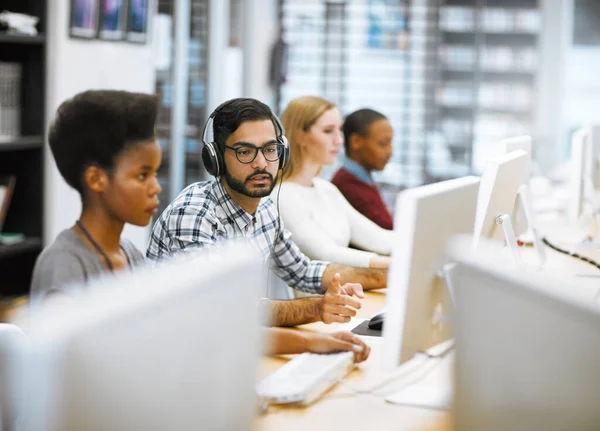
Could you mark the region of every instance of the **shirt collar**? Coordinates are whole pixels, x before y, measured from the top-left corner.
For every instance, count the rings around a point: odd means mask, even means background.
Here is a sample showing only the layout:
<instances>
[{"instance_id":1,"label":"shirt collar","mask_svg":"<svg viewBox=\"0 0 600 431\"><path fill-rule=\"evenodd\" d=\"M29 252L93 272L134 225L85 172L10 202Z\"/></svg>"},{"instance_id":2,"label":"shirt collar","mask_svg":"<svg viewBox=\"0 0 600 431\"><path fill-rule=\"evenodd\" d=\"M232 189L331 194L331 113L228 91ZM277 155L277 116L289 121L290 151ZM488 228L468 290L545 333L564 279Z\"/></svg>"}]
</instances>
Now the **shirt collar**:
<instances>
[{"instance_id":1,"label":"shirt collar","mask_svg":"<svg viewBox=\"0 0 600 431\"><path fill-rule=\"evenodd\" d=\"M230 223L235 223L242 232L246 229L246 227L254 221L255 217L248 213L235 202L227 192L219 180L215 180L213 186L213 191L221 208L224 212L227 218Z\"/></svg>"},{"instance_id":2,"label":"shirt collar","mask_svg":"<svg viewBox=\"0 0 600 431\"><path fill-rule=\"evenodd\" d=\"M355 176L360 180L370 185L374 184L374 181L369 171L359 164L346 156L343 161L342 168Z\"/></svg>"}]
</instances>

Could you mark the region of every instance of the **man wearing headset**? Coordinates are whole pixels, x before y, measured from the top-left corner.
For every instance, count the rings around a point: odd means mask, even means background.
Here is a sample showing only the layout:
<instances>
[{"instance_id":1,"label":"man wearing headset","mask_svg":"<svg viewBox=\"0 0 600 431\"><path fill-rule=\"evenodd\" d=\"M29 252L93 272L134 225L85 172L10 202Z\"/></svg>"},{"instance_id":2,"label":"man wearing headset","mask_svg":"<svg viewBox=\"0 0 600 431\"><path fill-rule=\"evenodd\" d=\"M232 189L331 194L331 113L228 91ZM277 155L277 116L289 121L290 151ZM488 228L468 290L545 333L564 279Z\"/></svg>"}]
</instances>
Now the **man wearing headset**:
<instances>
[{"instance_id":1,"label":"man wearing headset","mask_svg":"<svg viewBox=\"0 0 600 431\"><path fill-rule=\"evenodd\" d=\"M360 306L359 298L363 297L363 289L384 288L388 270L346 267L319 261L312 261L292 242L291 235L284 227L279 217L276 205L269 196L289 158L289 149L282 125L267 105L254 99L240 98L225 102L212 113L204 128L202 160L207 171L216 178L210 181L191 184L168 206L155 223L146 256L156 261L185 249L219 245L223 241L243 237L251 240L270 263L271 270L293 288L306 292L323 294L323 296L284 301L261 300L261 305L267 310L272 326L293 326L316 321L333 322L348 322ZM214 142L207 142L207 132L212 121Z\"/></svg>"}]
</instances>

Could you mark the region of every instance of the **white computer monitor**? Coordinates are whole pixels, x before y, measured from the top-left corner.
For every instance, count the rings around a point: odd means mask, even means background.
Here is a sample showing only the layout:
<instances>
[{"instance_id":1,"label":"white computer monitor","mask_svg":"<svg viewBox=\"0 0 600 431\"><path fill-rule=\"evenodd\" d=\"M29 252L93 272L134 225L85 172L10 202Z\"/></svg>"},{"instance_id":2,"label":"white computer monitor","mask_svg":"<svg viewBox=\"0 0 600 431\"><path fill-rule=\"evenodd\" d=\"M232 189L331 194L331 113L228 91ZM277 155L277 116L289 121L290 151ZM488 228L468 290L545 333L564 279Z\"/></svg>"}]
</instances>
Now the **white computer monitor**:
<instances>
[{"instance_id":1,"label":"white computer monitor","mask_svg":"<svg viewBox=\"0 0 600 431\"><path fill-rule=\"evenodd\" d=\"M497 155L500 156L509 154L514 151L521 150L527 153L526 167L523 176L519 190L519 195L528 200L526 202L527 205L531 206L528 187L531 177L532 155L532 138L528 135L523 135L500 140L497 145L498 150ZM528 217L532 217L532 211L524 208L524 203L521 199L517 199L514 207L511 213L515 234L520 237L526 233L530 227Z\"/></svg>"},{"instance_id":2,"label":"white computer monitor","mask_svg":"<svg viewBox=\"0 0 600 431\"><path fill-rule=\"evenodd\" d=\"M27 345L27 338L24 332L20 328L15 325L0 322L0 430L13 430L17 419L22 415L22 406L26 395L23 390L23 358L19 355Z\"/></svg>"},{"instance_id":3,"label":"white computer monitor","mask_svg":"<svg viewBox=\"0 0 600 431\"><path fill-rule=\"evenodd\" d=\"M589 170L594 193L600 190L600 124L595 124L588 126L590 138L589 156L587 160L587 167Z\"/></svg>"},{"instance_id":4,"label":"white computer monitor","mask_svg":"<svg viewBox=\"0 0 600 431\"><path fill-rule=\"evenodd\" d=\"M383 364L386 369L393 369L411 358L417 351L423 351L450 338L451 334L448 320L451 308L451 298L443 277L444 251L447 240L456 234L472 232L479 184L479 177L465 177L407 190L400 193L397 200L394 232L395 244L392 253L387 286L386 313L383 328Z\"/></svg>"},{"instance_id":5,"label":"white computer monitor","mask_svg":"<svg viewBox=\"0 0 600 431\"><path fill-rule=\"evenodd\" d=\"M528 157L527 158L526 167L521 182L523 184L528 184L531 176L532 156L533 146L532 141L532 137L528 135L519 136L503 139L498 144L500 151L500 155L504 155L509 154L514 151L521 150L527 153Z\"/></svg>"},{"instance_id":6,"label":"white computer monitor","mask_svg":"<svg viewBox=\"0 0 600 431\"><path fill-rule=\"evenodd\" d=\"M530 188L530 183L532 172L532 138L528 135L523 135L502 140L498 144L500 151L500 155L507 155L517 150L521 150L527 153L526 167L518 190L518 194L511 215L511 219L516 238L524 244L533 245L537 253L539 264L542 265L546 262L546 256L543 243L536 227L532 194Z\"/></svg>"},{"instance_id":7,"label":"white computer monitor","mask_svg":"<svg viewBox=\"0 0 600 431\"><path fill-rule=\"evenodd\" d=\"M221 430L250 429L256 413L255 389L258 358L262 350L256 304L266 279L262 262L252 248L237 246L189 257L136 274L121 274L118 278L95 284L88 295L67 302L49 303L31 321L29 333L33 347L27 372L28 386L27 418L31 421L24 429L31 431L120 430L185 430L208 429Z\"/></svg>"},{"instance_id":8,"label":"white computer monitor","mask_svg":"<svg viewBox=\"0 0 600 431\"><path fill-rule=\"evenodd\" d=\"M580 431L597 429L600 422L600 412L597 401L600 397L600 375L597 371L600 358L600 310L594 300L594 291L587 294L577 289L579 283L573 279L564 279L542 272L523 272L499 263L497 253L480 249L475 253L469 250L470 239L462 238L451 243L448 257L457 263L450 277L460 311L454 314L453 325L456 344L454 417L456 429L467 431L521 431Z\"/></svg>"},{"instance_id":9,"label":"white computer monitor","mask_svg":"<svg viewBox=\"0 0 600 431\"><path fill-rule=\"evenodd\" d=\"M587 127L583 127L574 132L571 139L570 166L570 185L569 202L567 211L570 222L575 225L579 224L581 217L584 213L585 209L586 197L593 191L588 189L592 186L591 181L591 169L593 165L590 158L592 151L592 141L591 128Z\"/></svg>"},{"instance_id":10,"label":"white computer monitor","mask_svg":"<svg viewBox=\"0 0 600 431\"><path fill-rule=\"evenodd\" d=\"M497 218L503 215L512 216L519 188L524 175L529 157L525 151L517 150L508 154L490 158L486 163L481 179L477 201L477 208L475 218L473 243L476 248L483 237L505 242L505 235L503 227L497 223ZM514 232L517 236L520 232Z\"/></svg>"}]
</instances>

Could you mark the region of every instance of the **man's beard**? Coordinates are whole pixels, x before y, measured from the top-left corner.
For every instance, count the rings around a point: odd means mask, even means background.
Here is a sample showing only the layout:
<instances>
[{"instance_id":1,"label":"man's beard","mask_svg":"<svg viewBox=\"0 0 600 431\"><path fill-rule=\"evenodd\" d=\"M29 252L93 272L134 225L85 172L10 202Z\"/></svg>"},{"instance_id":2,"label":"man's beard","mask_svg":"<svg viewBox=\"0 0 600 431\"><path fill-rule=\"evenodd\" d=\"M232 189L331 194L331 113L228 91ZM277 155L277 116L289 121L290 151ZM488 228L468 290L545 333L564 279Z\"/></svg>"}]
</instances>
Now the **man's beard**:
<instances>
[{"instance_id":1,"label":"man's beard","mask_svg":"<svg viewBox=\"0 0 600 431\"><path fill-rule=\"evenodd\" d=\"M229 172L225 170L225 179L230 188L234 191L242 195L253 198L261 198L269 195L275 186L276 181L270 173L266 171L259 171L255 172L246 178L243 182L231 176ZM252 191L248 190L245 184L253 177L260 174L263 175L268 175L269 179L271 183L269 187Z\"/></svg>"}]
</instances>

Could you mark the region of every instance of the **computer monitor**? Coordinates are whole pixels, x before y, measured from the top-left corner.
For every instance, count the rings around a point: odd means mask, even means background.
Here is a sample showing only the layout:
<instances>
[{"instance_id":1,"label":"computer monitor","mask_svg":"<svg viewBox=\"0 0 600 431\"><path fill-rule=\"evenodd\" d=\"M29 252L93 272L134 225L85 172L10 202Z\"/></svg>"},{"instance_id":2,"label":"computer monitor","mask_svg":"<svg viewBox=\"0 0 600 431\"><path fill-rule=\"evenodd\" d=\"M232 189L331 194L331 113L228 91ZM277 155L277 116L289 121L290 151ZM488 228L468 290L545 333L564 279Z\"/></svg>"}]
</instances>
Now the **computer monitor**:
<instances>
[{"instance_id":1,"label":"computer monitor","mask_svg":"<svg viewBox=\"0 0 600 431\"><path fill-rule=\"evenodd\" d=\"M532 138L528 135L523 135L504 139L498 142L497 147L498 151L496 155L500 156L509 154L514 151L521 150L527 153L526 167L523 176L519 190L519 194L523 194L526 199L530 199L528 187L531 175L532 157ZM517 199L511 215L514 229L518 237L524 235L530 227L528 217L532 217L531 210L527 215L521 199ZM527 202L531 206L530 201Z\"/></svg>"},{"instance_id":2,"label":"computer monitor","mask_svg":"<svg viewBox=\"0 0 600 431\"><path fill-rule=\"evenodd\" d=\"M571 174L570 177L570 191L569 195L570 199L567 211L570 222L575 225L579 224L581 217L585 210L586 197L591 192L590 187L591 172L592 164L590 158L592 151L591 130L588 126L577 130L573 134L571 140L570 165Z\"/></svg>"},{"instance_id":3,"label":"computer monitor","mask_svg":"<svg viewBox=\"0 0 600 431\"><path fill-rule=\"evenodd\" d=\"M443 258L447 240L456 234L472 232L479 184L479 177L465 177L403 191L398 195L394 227L395 244L392 254L387 286L386 313L383 329L383 364L386 369L393 369L413 357L416 352L423 351L450 338L451 333L447 319L451 308L451 298L443 277L443 269L446 262Z\"/></svg>"},{"instance_id":4,"label":"computer monitor","mask_svg":"<svg viewBox=\"0 0 600 431\"><path fill-rule=\"evenodd\" d=\"M507 155L515 151L520 150L525 151L527 155L526 167L519 187L516 201L511 214L511 219L515 235L518 241L524 244L533 245L537 253L539 264L542 265L546 262L546 256L543 243L536 227L534 208L530 186L533 162L532 157L532 137L527 135L523 135L502 140L498 145L501 155Z\"/></svg>"},{"instance_id":5,"label":"computer monitor","mask_svg":"<svg viewBox=\"0 0 600 431\"><path fill-rule=\"evenodd\" d=\"M514 151L521 150L527 153L526 169L525 170L521 182L523 184L528 184L531 176L532 156L533 145L532 144L532 137L528 135L522 135L501 140L498 145L501 151L499 155L509 154Z\"/></svg>"},{"instance_id":6,"label":"computer monitor","mask_svg":"<svg viewBox=\"0 0 600 431\"><path fill-rule=\"evenodd\" d=\"M467 431L543 431L579 431L597 429L600 422L600 412L597 401L600 397L600 375L597 371L600 354L600 309L592 297L577 291L578 283L575 279L561 279L543 272L524 272L499 264L496 252L479 249L476 253L469 249L470 239L463 238L451 242L448 255L457 265L450 275L460 312L453 314L453 325L456 344L454 417L456 429Z\"/></svg>"},{"instance_id":7,"label":"computer monitor","mask_svg":"<svg viewBox=\"0 0 600 431\"><path fill-rule=\"evenodd\" d=\"M591 174L591 179L593 186L594 192L600 191L600 124L589 125L588 127L590 135L590 143L588 163L588 168Z\"/></svg>"},{"instance_id":8,"label":"computer monitor","mask_svg":"<svg viewBox=\"0 0 600 431\"><path fill-rule=\"evenodd\" d=\"M15 325L0 322L0 430L13 430L15 422L22 413L22 406L26 395L22 389L23 385L23 359L19 354L27 346L27 337L23 331Z\"/></svg>"},{"instance_id":9,"label":"computer monitor","mask_svg":"<svg viewBox=\"0 0 600 431\"><path fill-rule=\"evenodd\" d=\"M90 294L67 303L49 304L32 318L30 333L33 348L28 369L28 417L31 422L24 429L33 431L108 430L184 430L208 429L221 430L250 429L256 413L255 393L256 373L261 347L256 304L266 279L262 262L252 248L238 246L179 260L136 274L123 274L93 286Z\"/></svg>"},{"instance_id":10,"label":"computer monitor","mask_svg":"<svg viewBox=\"0 0 600 431\"><path fill-rule=\"evenodd\" d=\"M497 223L497 218L503 215L510 217L514 209L518 191L526 169L529 156L525 151L517 150L508 154L491 158L486 163L481 179L477 201L477 208L475 218L473 243L476 248L482 237L498 240L504 242L505 238L504 228ZM521 232L514 232L516 236Z\"/></svg>"}]
</instances>

